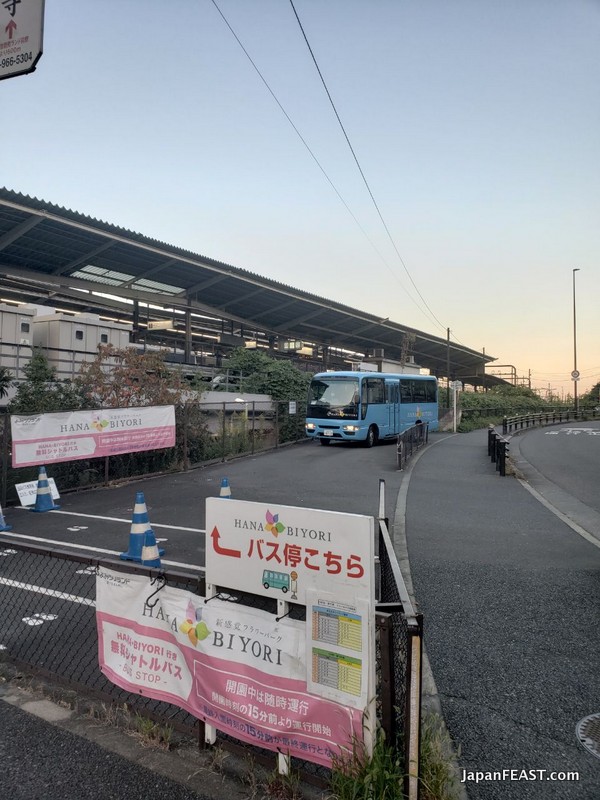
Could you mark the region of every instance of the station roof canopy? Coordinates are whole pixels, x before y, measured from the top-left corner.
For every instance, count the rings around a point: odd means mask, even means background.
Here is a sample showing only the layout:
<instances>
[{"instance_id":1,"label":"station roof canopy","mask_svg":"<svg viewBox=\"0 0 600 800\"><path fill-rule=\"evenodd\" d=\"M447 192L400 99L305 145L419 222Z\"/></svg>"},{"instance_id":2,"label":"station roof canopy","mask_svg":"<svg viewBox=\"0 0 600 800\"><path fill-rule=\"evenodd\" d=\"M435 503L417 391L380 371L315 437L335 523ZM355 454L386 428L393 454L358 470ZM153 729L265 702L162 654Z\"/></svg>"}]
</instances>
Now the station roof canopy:
<instances>
[{"instance_id":1,"label":"station roof canopy","mask_svg":"<svg viewBox=\"0 0 600 800\"><path fill-rule=\"evenodd\" d=\"M114 312L115 304L97 295L101 293L131 301L127 308L120 308L120 314L132 316L132 301L185 310L233 322L246 332L259 331L269 336L292 338L363 354L382 349L386 358L398 360L402 355L405 334L411 336L410 352L417 364L445 377L450 360L450 377L477 385L491 385L505 382L484 374L484 365L497 359L447 340L294 288L247 271L4 188L0 188L0 274L3 296L51 306L72 303L77 308L97 313Z\"/></svg>"}]
</instances>

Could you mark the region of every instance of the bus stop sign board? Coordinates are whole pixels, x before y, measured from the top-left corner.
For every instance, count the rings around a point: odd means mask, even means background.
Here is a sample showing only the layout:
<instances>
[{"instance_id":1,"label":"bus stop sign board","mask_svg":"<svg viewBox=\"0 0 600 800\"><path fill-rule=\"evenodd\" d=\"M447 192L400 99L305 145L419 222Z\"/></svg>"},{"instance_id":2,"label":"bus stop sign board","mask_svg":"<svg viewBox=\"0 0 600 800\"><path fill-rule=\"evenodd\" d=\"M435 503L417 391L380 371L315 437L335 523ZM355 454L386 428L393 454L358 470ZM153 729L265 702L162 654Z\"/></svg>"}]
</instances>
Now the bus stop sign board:
<instances>
[{"instance_id":1,"label":"bus stop sign board","mask_svg":"<svg viewBox=\"0 0 600 800\"><path fill-rule=\"evenodd\" d=\"M0 80L9 78L33 72L42 54L43 44L44 0L0 0Z\"/></svg>"}]
</instances>

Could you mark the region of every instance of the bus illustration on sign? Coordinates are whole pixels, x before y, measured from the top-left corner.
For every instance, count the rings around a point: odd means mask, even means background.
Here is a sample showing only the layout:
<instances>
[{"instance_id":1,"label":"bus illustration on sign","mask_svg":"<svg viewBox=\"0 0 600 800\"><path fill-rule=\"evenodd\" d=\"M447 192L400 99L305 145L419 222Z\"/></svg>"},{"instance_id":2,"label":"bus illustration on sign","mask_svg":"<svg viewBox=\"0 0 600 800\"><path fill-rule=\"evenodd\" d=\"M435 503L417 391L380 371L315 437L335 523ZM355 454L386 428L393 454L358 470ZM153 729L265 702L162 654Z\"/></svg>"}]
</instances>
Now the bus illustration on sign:
<instances>
[{"instance_id":1,"label":"bus illustration on sign","mask_svg":"<svg viewBox=\"0 0 600 800\"><path fill-rule=\"evenodd\" d=\"M269 570L263 570L263 585L265 589L273 588L276 589L281 589L283 593L288 593L290 586L290 576L286 573Z\"/></svg>"}]
</instances>

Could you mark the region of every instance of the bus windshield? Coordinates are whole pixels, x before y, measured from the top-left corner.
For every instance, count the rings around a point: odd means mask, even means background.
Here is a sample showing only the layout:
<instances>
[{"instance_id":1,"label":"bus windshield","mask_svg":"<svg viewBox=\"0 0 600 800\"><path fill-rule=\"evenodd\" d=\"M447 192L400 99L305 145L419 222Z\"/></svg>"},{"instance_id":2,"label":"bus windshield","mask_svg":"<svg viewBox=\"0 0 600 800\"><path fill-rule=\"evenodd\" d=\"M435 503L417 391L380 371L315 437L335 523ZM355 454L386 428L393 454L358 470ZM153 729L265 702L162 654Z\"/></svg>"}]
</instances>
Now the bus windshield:
<instances>
[{"instance_id":1,"label":"bus windshield","mask_svg":"<svg viewBox=\"0 0 600 800\"><path fill-rule=\"evenodd\" d=\"M309 388L307 417L316 418L343 418L358 419L359 399L359 389L358 378L331 378L321 377L312 381Z\"/></svg>"}]
</instances>

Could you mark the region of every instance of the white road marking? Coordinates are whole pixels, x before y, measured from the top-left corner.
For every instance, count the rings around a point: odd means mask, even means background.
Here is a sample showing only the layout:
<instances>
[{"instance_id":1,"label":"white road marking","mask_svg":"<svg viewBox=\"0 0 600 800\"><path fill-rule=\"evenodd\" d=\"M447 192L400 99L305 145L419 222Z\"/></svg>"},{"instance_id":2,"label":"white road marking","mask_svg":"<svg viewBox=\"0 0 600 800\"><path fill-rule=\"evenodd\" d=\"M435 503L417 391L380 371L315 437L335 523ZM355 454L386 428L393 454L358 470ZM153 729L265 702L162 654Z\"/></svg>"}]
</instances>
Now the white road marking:
<instances>
[{"instance_id":1,"label":"white road marking","mask_svg":"<svg viewBox=\"0 0 600 800\"><path fill-rule=\"evenodd\" d=\"M69 547L75 550L86 550L102 554L114 555L119 556L121 551L117 551L99 548L87 545L76 544L69 542L30 536L22 534L17 534L12 532L3 533L2 536L10 536L14 538L55 545ZM161 558L161 564L195 570L205 573L205 568L201 566L193 564L167 560Z\"/></svg>"},{"instance_id":2,"label":"white road marking","mask_svg":"<svg viewBox=\"0 0 600 800\"><path fill-rule=\"evenodd\" d=\"M46 621L52 621L58 618L58 616L53 614L36 613L31 617L26 617L21 620L26 624L32 626L37 626L42 624Z\"/></svg>"},{"instance_id":3,"label":"white road marking","mask_svg":"<svg viewBox=\"0 0 600 800\"><path fill-rule=\"evenodd\" d=\"M576 523L563 513L534 488L522 479L518 479L520 484L543 505L556 516L567 525L576 533L589 542L600 549L600 541L592 534Z\"/></svg>"},{"instance_id":4,"label":"white road marking","mask_svg":"<svg viewBox=\"0 0 600 800\"><path fill-rule=\"evenodd\" d=\"M0 585L4 585L9 587L32 592L55 598L90 606L95 606L95 601L91 599L69 594L48 588L20 582L5 578L0 578ZM46 615L34 615L39 621L26 624L43 624L43 620L38 617ZM35 618L27 617L22 621Z\"/></svg>"},{"instance_id":5,"label":"white road marking","mask_svg":"<svg viewBox=\"0 0 600 800\"><path fill-rule=\"evenodd\" d=\"M60 510L54 510L52 514L60 514L105 521L123 522L124 523L131 524L131 519L115 518L105 516L77 513L79 512L71 512ZM151 522L150 525L153 528L161 528L173 530L178 530L190 532L205 533L205 529L200 529L177 526L177 525L156 524ZM29 509L22 507L16 507L25 510L29 510Z\"/></svg>"}]
</instances>

